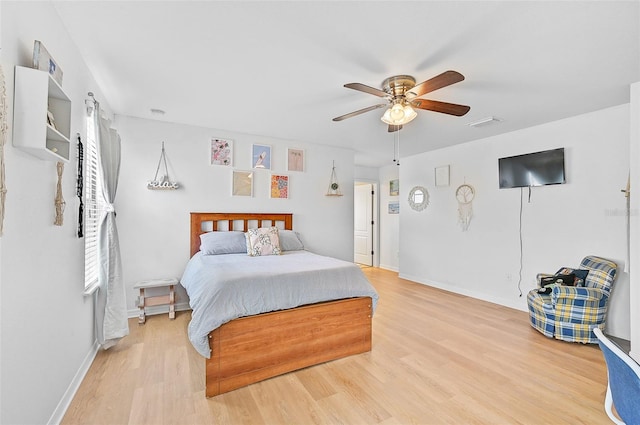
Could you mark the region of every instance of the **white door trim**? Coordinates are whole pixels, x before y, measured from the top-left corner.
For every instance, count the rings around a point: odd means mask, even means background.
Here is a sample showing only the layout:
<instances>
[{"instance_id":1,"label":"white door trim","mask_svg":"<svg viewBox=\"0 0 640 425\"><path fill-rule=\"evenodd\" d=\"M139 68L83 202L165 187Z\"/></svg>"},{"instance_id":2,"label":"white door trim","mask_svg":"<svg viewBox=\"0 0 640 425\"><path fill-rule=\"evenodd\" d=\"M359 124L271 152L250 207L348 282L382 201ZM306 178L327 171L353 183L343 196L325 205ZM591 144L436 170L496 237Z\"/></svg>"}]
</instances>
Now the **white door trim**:
<instances>
[{"instance_id":1,"label":"white door trim","mask_svg":"<svg viewBox=\"0 0 640 425\"><path fill-rule=\"evenodd\" d=\"M373 189L374 193L372 197L373 201L373 206L372 217L374 222L372 232L372 248L374 252L373 257L373 267L379 267L379 255L380 251L379 242L379 230L380 232L379 223L379 182L375 180L359 179L354 180L354 191L355 189L355 185L362 184L371 184Z\"/></svg>"}]
</instances>

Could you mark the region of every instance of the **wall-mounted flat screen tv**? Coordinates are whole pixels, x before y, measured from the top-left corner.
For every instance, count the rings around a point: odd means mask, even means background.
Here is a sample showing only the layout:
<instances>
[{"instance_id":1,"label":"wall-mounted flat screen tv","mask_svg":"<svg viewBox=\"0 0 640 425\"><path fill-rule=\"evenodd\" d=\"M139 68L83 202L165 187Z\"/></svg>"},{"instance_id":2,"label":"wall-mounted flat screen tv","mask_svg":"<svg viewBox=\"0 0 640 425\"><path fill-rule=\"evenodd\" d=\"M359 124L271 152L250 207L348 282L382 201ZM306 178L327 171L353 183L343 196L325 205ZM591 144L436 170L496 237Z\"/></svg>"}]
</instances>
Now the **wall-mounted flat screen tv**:
<instances>
[{"instance_id":1,"label":"wall-mounted flat screen tv","mask_svg":"<svg viewBox=\"0 0 640 425\"><path fill-rule=\"evenodd\" d=\"M559 184L565 183L564 148L558 148L550 150L502 158L498 159L499 171L499 188L509 188L526 187Z\"/></svg>"}]
</instances>

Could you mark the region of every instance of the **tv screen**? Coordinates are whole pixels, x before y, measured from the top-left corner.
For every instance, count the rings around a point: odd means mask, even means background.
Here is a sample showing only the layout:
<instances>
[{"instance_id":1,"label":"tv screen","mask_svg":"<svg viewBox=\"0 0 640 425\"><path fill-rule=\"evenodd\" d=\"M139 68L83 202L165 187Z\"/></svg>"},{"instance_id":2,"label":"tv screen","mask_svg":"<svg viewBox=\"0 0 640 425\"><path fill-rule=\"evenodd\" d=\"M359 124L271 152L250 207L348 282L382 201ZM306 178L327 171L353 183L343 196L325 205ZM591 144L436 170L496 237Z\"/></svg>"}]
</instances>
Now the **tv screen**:
<instances>
[{"instance_id":1,"label":"tv screen","mask_svg":"<svg viewBox=\"0 0 640 425\"><path fill-rule=\"evenodd\" d=\"M564 160L564 148L556 149L503 158L499 158L499 188L512 188L561 184L565 183Z\"/></svg>"}]
</instances>

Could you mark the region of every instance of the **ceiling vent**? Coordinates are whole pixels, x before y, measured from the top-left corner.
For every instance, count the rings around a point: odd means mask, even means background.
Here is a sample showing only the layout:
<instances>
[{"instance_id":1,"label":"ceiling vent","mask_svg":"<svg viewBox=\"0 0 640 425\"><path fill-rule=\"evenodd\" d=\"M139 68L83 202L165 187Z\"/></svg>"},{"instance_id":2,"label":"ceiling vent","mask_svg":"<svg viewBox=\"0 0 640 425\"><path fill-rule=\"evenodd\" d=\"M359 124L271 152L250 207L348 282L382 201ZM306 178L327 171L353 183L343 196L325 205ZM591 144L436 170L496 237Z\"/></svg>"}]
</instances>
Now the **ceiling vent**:
<instances>
[{"instance_id":1,"label":"ceiling vent","mask_svg":"<svg viewBox=\"0 0 640 425\"><path fill-rule=\"evenodd\" d=\"M467 124L468 126L473 127L480 127L489 125L498 122L502 121L492 116L489 117L483 118L473 122Z\"/></svg>"}]
</instances>

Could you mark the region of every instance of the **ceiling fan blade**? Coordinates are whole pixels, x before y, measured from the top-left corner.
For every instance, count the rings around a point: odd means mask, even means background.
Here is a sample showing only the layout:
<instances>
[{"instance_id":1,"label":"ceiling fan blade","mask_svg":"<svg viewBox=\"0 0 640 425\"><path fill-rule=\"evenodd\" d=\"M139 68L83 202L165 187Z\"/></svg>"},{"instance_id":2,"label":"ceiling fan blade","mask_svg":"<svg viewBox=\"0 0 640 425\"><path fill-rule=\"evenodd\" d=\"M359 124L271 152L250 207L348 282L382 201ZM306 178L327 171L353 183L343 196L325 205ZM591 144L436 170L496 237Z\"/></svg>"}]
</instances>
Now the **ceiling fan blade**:
<instances>
[{"instance_id":1,"label":"ceiling fan blade","mask_svg":"<svg viewBox=\"0 0 640 425\"><path fill-rule=\"evenodd\" d=\"M464 76L456 71L449 70L442 73L411 88L406 94L410 97L419 97L425 94L464 80Z\"/></svg>"},{"instance_id":2,"label":"ceiling fan blade","mask_svg":"<svg viewBox=\"0 0 640 425\"><path fill-rule=\"evenodd\" d=\"M411 106L420 109L427 110L458 116L462 116L469 112L470 108L469 106L449 103L432 100L422 99L415 99L410 102Z\"/></svg>"},{"instance_id":3,"label":"ceiling fan blade","mask_svg":"<svg viewBox=\"0 0 640 425\"><path fill-rule=\"evenodd\" d=\"M359 110L340 116L333 118L333 121L341 121L348 118L364 113L377 109L388 106L388 104L384 103L386 104L380 104L372 106Z\"/></svg>"},{"instance_id":4,"label":"ceiling fan blade","mask_svg":"<svg viewBox=\"0 0 640 425\"><path fill-rule=\"evenodd\" d=\"M401 125L389 125L388 128L388 132L390 133L395 132L401 130L403 126Z\"/></svg>"},{"instance_id":5,"label":"ceiling fan blade","mask_svg":"<svg viewBox=\"0 0 640 425\"><path fill-rule=\"evenodd\" d=\"M381 97L389 97L389 94L379 89L375 88L359 83L349 83L344 85L344 87L374 95Z\"/></svg>"}]
</instances>

